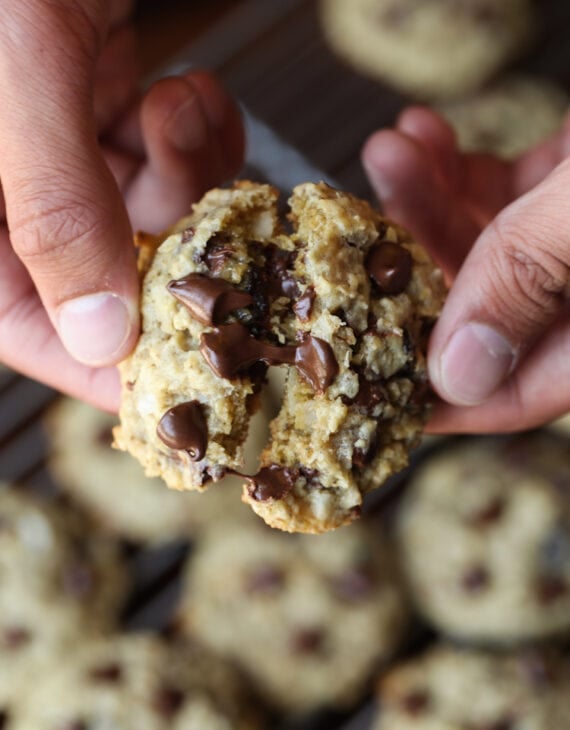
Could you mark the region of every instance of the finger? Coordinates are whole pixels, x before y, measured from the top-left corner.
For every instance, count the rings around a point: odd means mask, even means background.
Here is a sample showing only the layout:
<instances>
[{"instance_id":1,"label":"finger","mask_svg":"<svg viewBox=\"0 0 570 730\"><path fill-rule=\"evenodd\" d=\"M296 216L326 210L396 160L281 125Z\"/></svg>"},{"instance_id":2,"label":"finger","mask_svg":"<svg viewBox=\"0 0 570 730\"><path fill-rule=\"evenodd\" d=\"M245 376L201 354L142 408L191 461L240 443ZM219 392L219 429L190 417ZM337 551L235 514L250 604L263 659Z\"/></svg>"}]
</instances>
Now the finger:
<instances>
[{"instance_id":1,"label":"finger","mask_svg":"<svg viewBox=\"0 0 570 730\"><path fill-rule=\"evenodd\" d=\"M537 185L561 162L570 155L570 114L569 112L559 132L523 155L519 159L515 164L514 171L514 193L517 197L527 192Z\"/></svg>"},{"instance_id":2,"label":"finger","mask_svg":"<svg viewBox=\"0 0 570 730\"><path fill-rule=\"evenodd\" d=\"M486 401L510 375L523 355L552 324L563 308L570 292L570 207L567 200L570 187L570 161L562 164L539 186L504 210L484 232L471 251L452 288L441 316L432 334L429 355L429 371L433 385L444 400L455 405L475 405Z\"/></svg>"},{"instance_id":3,"label":"finger","mask_svg":"<svg viewBox=\"0 0 570 730\"><path fill-rule=\"evenodd\" d=\"M448 187L434 167L429 153L415 140L397 131L386 130L375 133L366 143L362 153L363 163L369 179L387 214L410 231L430 252L449 278L453 277L461 265L469 249L479 232L478 226L466 213L453 189Z\"/></svg>"},{"instance_id":4,"label":"finger","mask_svg":"<svg viewBox=\"0 0 570 730\"><path fill-rule=\"evenodd\" d=\"M188 211L191 203L197 199L209 188L219 184L236 172L243 154L243 134L240 120L230 99L213 78L195 85L193 74L186 77L163 79L152 88L143 102L141 110L141 123L148 161L131 180L126 192L127 205L134 227L159 232Z\"/></svg>"},{"instance_id":5,"label":"finger","mask_svg":"<svg viewBox=\"0 0 570 730\"><path fill-rule=\"evenodd\" d=\"M130 352L138 332L137 279L129 224L120 193L100 153L92 109L93 68L98 41L96 34L97 18L93 15L88 22L72 0L56 4L34 1L17 6L22 11L3 18L12 25L12 33L3 34L0 43L0 86L3 96L3 112L0 116L0 167L12 243L32 279L49 316L69 353L81 362L97 366L115 363ZM26 40L24 53L13 43L15 36ZM24 100L19 79L26 78L27 92Z\"/></svg>"},{"instance_id":6,"label":"finger","mask_svg":"<svg viewBox=\"0 0 570 730\"><path fill-rule=\"evenodd\" d=\"M97 62L94 92L94 106L99 134L104 134L117 119L131 104L136 97L139 73L135 50L135 37L132 28L125 26L121 26L111 34Z\"/></svg>"},{"instance_id":7,"label":"finger","mask_svg":"<svg viewBox=\"0 0 570 730\"><path fill-rule=\"evenodd\" d=\"M570 411L570 372L567 365L570 360L570 319L566 317L555 325L525 359L510 379L483 404L471 407L454 406L447 403L437 403L427 429L430 433L468 433L507 432L534 428L549 422Z\"/></svg>"},{"instance_id":8,"label":"finger","mask_svg":"<svg viewBox=\"0 0 570 730\"><path fill-rule=\"evenodd\" d=\"M456 142L455 133L449 124L435 112L425 107L409 107L402 112L397 121L396 128L404 134L419 142L430 158L433 166L437 172L448 185L457 189L462 186L462 174L461 161Z\"/></svg>"},{"instance_id":9,"label":"finger","mask_svg":"<svg viewBox=\"0 0 570 730\"><path fill-rule=\"evenodd\" d=\"M106 410L117 412L120 400L120 382L116 368L89 368L72 359L63 347L24 267L11 249L7 237L7 232L0 232L0 254L2 261L0 272L0 361L30 377Z\"/></svg>"}]
</instances>

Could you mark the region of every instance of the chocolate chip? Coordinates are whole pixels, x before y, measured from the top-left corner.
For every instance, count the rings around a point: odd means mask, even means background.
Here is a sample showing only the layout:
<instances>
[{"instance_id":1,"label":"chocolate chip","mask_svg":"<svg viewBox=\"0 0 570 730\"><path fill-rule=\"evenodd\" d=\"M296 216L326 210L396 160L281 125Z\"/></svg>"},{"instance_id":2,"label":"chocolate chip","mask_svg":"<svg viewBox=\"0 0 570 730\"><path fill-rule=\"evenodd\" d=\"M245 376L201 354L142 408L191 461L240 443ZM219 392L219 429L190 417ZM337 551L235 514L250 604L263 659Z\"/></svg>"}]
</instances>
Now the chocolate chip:
<instances>
[{"instance_id":1,"label":"chocolate chip","mask_svg":"<svg viewBox=\"0 0 570 730\"><path fill-rule=\"evenodd\" d=\"M157 427L157 435L169 448L187 451L192 461L199 461L204 457L208 442L208 434L207 421L201 404L195 400L176 405L167 411L162 417Z\"/></svg>"},{"instance_id":2,"label":"chocolate chip","mask_svg":"<svg viewBox=\"0 0 570 730\"><path fill-rule=\"evenodd\" d=\"M73 562L69 562L64 568L61 575L63 588L67 594L81 600L87 597L93 591L95 580L95 576L93 567L84 562L78 560Z\"/></svg>"},{"instance_id":3,"label":"chocolate chip","mask_svg":"<svg viewBox=\"0 0 570 730\"><path fill-rule=\"evenodd\" d=\"M89 730L89 726L88 722L80 719L76 719L68 722L64 722L56 726L54 726L54 730Z\"/></svg>"},{"instance_id":4,"label":"chocolate chip","mask_svg":"<svg viewBox=\"0 0 570 730\"><path fill-rule=\"evenodd\" d=\"M107 426L100 430L96 437L96 443L102 446L107 447L111 447L113 440L112 426Z\"/></svg>"},{"instance_id":5,"label":"chocolate chip","mask_svg":"<svg viewBox=\"0 0 570 730\"><path fill-rule=\"evenodd\" d=\"M470 593L478 593L485 589L490 583L491 577L489 571L483 566L474 566L464 573L461 580L461 584L464 590Z\"/></svg>"},{"instance_id":6,"label":"chocolate chip","mask_svg":"<svg viewBox=\"0 0 570 730\"><path fill-rule=\"evenodd\" d=\"M561 577L549 575L543 575L538 580L536 586L536 594L540 603L544 605L549 605L559 600L567 595L568 590L568 586L565 580Z\"/></svg>"},{"instance_id":7,"label":"chocolate chip","mask_svg":"<svg viewBox=\"0 0 570 730\"><path fill-rule=\"evenodd\" d=\"M256 501L265 502L263 501L281 499L292 490L296 482L300 475L299 469L280 466L276 464L269 465L271 466L263 467L254 477L247 477L248 485L248 493L250 497Z\"/></svg>"},{"instance_id":8,"label":"chocolate chip","mask_svg":"<svg viewBox=\"0 0 570 730\"><path fill-rule=\"evenodd\" d=\"M316 294L313 285L307 287L307 288L303 294L295 303L293 307L294 312L301 322L305 323L308 322L311 316Z\"/></svg>"},{"instance_id":9,"label":"chocolate chip","mask_svg":"<svg viewBox=\"0 0 570 730\"><path fill-rule=\"evenodd\" d=\"M365 265L370 276L383 295L395 295L404 291L411 277L413 259L408 250L397 244L389 241L381 241L374 244L367 253Z\"/></svg>"},{"instance_id":10,"label":"chocolate chip","mask_svg":"<svg viewBox=\"0 0 570 730\"><path fill-rule=\"evenodd\" d=\"M13 627L8 627L3 630L0 635L0 644L5 647L11 650L17 650L28 644L32 638L31 632L27 629L22 627L12 626Z\"/></svg>"},{"instance_id":11,"label":"chocolate chip","mask_svg":"<svg viewBox=\"0 0 570 730\"><path fill-rule=\"evenodd\" d=\"M403 696L401 702L401 706L404 712L407 714L415 717L424 714L429 708L431 701L428 691L424 689L415 689Z\"/></svg>"},{"instance_id":12,"label":"chocolate chip","mask_svg":"<svg viewBox=\"0 0 570 730\"><path fill-rule=\"evenodd\" d=\"M554 681L554 677L550 667L547 662L545 657L533 651L530 651L519 658L519 666L524 677L529 685L536 690L542 690L550 686Z\"/></svg>"},{"instance_id":13,"label":"chocolate chip","mask_svg":"<svg viewBox=\"0 0 570 730\"><path fill-rule=\"evenodd\" d=\"M193 238L195 234L195 228L191 226L190 226L186 228L181 232L181 241L182 243L186 243L190 242Z\"/></svg>"},{"instance_id":14,"label":"chocolate chip","mask_svg":"<svg viewBox=\"0 0 570 730\"><path fill-rule=\"evenodd\" d=\"M283 569L277 566L269 564L262 564L249 571L245 577L245 588L248 593L265 595L268 594L274 594L280 591L285 585L285 573Z\"/></svg>"},{"instance_id":15,"label":"chocolate chip","mask_svg":"<svg viewBox=\"0 0 570 730\"><path fill-rule=\"evenodd\" d=\"M158 713L165 718L170 719L180 710L185 700L185 694L182 690L172 687L162 686L156 694L153 701L153 706Z\"/></svg>"},{"instance_id":16,"label":"chocolate chip","mask_svg":"<svg viewBox=\"0 0 570 730\"><path fill-rule=\"evenodd\" d=\"M93 682L102 683L116 684L121 682L123 673L122 667L117 662L113 662L92 668L89 673L89 677Z\"/></svg>"},{"instance_id":17,"label":"chocolate chip","mask_svg":"<svg viewBox=\"0 0 570 730\"><path fill-rule=\"evenodd\" d=\"M357 395L349 401L349 403L368 410L372 410L378 403L387 402L390 400L383 380L368 380L363 374L359 373L358 379L359 383L359 387Z\"/></svg>"},{"instance_id":18,"label":"chocolate chip","mask_svg":"<svg viewBox=\"0 0 570 730\"><path fill-rule=\"evenodd\" d=\"M500 497L495 497L486 505L484 507L469 518L470 524L476 527L486 527L499 521L503 514L505 509L505 500Z\"/></svg>"},{"instance_id":19,"label":"chocolate chip","mask_svg":"<svg viewBox=\"0 0 570 730\"><path fill-rule=\"evenodd\" d=\"M202 259L209 271L215 275L220 273L226 263L233 256L233 249L231 245L231 235L219 232L214 235L207 243L205 249Z\"/></svg>"},{"instance_id":20,"label":"chocolate chip","mask_svg":"<svg viewBox=\"0 0 570 730\"><path fill-rule=\"evenodd\" d=\"M305 628L297 631L292 637L292 649L294 653L304 655L321 653L324 647L325 637L325 633L320 628Z\"/></svg>"},{"instance_id":21,"label":"chocolate chip","mask_svg":"<svg viewBox=\"0 0 570 730\"><path fill-rule=\"evenodd\" d=\"M381 444L380 437L381 425L378 424L366 448L354 448L352 456L352 462L353 468L360 469L367 467L378 453Z\"/></svg>"},{"instance_id":22,"label":"chocolate chip","mask_svg":"<svg viewBox=\"0 0 570 730\"><path fill-rule=\"evenodd\" d=\"M288 251L271 244L264 246L264 253L266 258L265 265L265 269L266 289L267 293L273 296L284 296L290 299L298 298L299 292L297 281L291 271L294 266L296 255L296 251Z\"/></svg>"},{"instance_id":23,"label":"chocolate chip","mask_svg":"<svg viewBox=\"0 0 570 730\"><path fill-rule=\"evenodd\" d=\"M376 586L376 581L374 573L370 565L363 565L359 566L355 566L332 578L330 582L331 588L335 596L346 602L357 603L366 599L371 596Z\"/></svg>"},{"instance_id":24,"label":"chocolate chip","mask_svg":"<svg viewBox=\"0 0 570 730\"><path fill-rule=\"evenodd\" d=\"M189 310L192 317L202 324L207 325L219 324L228 314L237 309L247 307L253 303L253 297L246 292L242 291L223 279L212 278L196 273L192 273L177 280L171 280L167 286L168 291Z\"/></svg>"},{"instance_id":25,"label":"chocolate chip","mask_svg":"<svg viewBox=\"0 0 570 730\"><path fill-rule=\"evenodd\" d=\"M332 383L339 372L339 368L333 350L329 343L317 337L306 335L296 349L295 358L295 364L300 373L316 392L322 394Z\"/></svg>"}]
</instances>

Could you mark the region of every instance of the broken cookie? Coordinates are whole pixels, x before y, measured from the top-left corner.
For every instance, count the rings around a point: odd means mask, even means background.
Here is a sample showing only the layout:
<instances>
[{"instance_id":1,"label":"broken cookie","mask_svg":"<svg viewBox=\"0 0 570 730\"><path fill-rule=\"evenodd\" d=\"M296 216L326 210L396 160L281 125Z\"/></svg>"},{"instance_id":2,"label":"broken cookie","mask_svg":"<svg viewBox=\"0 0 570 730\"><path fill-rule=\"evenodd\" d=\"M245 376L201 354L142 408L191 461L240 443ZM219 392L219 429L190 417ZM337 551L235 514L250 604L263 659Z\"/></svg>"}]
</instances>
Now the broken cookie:
<instances>
[{"instance_id":1,"label":"broken cookie","mask_svg":"<svg viewBox=\"0 0 570 730\"><path fill-rule=\"evenodd\" d=\"M268 524L289 531L322 532L352 521L359 513L363 495L406 466L409 450L417 443L428 414L425 352L429 333L444 299L443 278L423 249L404 230L382 217L367 203L320 183L299 185L291 196L289 222L279 220L277 190L270 186L242 181L230 189L212 189L194 208L193 212L151 255L143 251L142 334L134 353L121 366L123 389L120 427L115 430L116 445L138 457L149 476L161 475L172 489L203 489L226 474L242 471L248 424L258 405L269 367L287 368L282 405L270 428L271 436L261 455L258 474L245 477L243 498Z\"/></svg>"}]
</instances>

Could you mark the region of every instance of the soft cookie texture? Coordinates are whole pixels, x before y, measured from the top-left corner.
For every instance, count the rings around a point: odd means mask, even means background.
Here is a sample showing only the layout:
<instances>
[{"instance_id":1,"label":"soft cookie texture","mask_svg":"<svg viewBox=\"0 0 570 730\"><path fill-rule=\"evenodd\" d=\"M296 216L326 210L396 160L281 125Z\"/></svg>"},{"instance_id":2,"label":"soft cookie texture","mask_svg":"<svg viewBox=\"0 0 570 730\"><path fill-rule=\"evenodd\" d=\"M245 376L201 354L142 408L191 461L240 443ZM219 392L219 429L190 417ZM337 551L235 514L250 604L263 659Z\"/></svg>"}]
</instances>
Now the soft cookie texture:
<instances>
[{"instance_id":1,"label":"soft cookie texture","mask_svg":"<svg viewBox=\"0 0 570 730\"><path fill-rule=\"evenodd\" d=\"M566 728L570 714L570 664L561 654L536 650L501 654L462 650L440 645L390 672L380 683L378 697L380 708L372 730L562 730Z\"/></svg>"},{"instance_id":2,"label":"soft cookie texture","mask_svg":"<svg viewBox=\"0 0 570 730\"><path fill-rule=\"evenodd\" d=\"M243 498L269 524L288 531L322 532L349 522L358 516L363 495L407 465L409 450L417 444L428 413L425 350L430 330L445 297L442 277L422 248L402 229L384 218L366 203L321 183L297 186L290 200L289 232L277 214L278 192L270 186L242 181L229 190L212 189L156 251L145 248L141 259L148 268L143 284L142 303L143 331L133 355L121 365L123 388L120 428L115 431L116 444L141 460L149 476L160 475L174 489L205 489L209 482L243 469L244 445L251 417L257 408L269 365L288 369L281 408L271 424L270 440L261 453L259 471L245 483Z\"/></svg>"},{"instance_id":3,"label":"soft cookie texture","mask_svg":"<svg viewBox=\"0 0 570 730\"><path fill-rule=\"evenodd\" d=\"M323 30L333 49L360 70L386 81L402 91L421 98L444 98L467 93L479 87L526 45L534 25L530 0L407 0L321 0L321 16Z\"/></svg>"},{"instance_id":4,"label":"soft cookie texture","mask_svg":"<svg viewBox=\"0 0 570 730\"><path fill-rule=\"evenodd\" d=\"M121 535L135 542L161 542L178 538L194 538L218 518L247 519L251 513L240 501L239 484L225 484L205 495L190 494L167 489L161 479L148 479L139 464L128 455L111 448L113 427L117 424L117 418L71 398L64 398L51 409L45 421L45 429L50 445L49 467L57 482L68 494L92 514L102 528Z\"/></svg>"},{"instance_id":5,"label":"soft cookie texture","mask_svg":"<svg viewBox=\"0 0 570 730\"><path fill-rule=\"evenodd\" d=\"M521 75L509 75L469 97L440 105L439 110L455 130L460 148L465 151L490 153L508 159L513 159L556 132L561 126L565 115L570 109L570 99L563 89L543 78Z\"/></svg>"},{"instance_id":6,"label":"soft cookie texture","mask_svg":"<svg viewBox=\"0 0 570 730\"><path fill-rule=\"evenodd\" d=\"M407 604L390 546L362 522L322 536L290 535L268 529L262 524L245 529L238 526L226 526L208 534L188 567L179 616L179 627L238 664L253 681L258 692L272 704L290 714L312 711L323 706L348 707L364 694L374 670L393 655L405 637L408 615Z\"/></svg>"},{"instance_id":7,"label":"soft cookie texture","mask_svg":"<svg viewBox=\"0 0 570 730\"><path fill-rule=\"evenodd\" d=\"M192 646L173 649L159 639L148 635L131 635L96 640L88 637L47 673L22 695L22 702L15 710L9 730L86 730L90 728L132 730L254 730L260 727L253 712L249 711L241 684L232 671L202 649Z\"/></svg>"},{"instance_id":8,"label":"soft cookie texture","mask_svg":"<svg viewBox=\"0 0 570 730\"><path fill-rule=\"evenodd\" d=\"M503 644L547 638L570 631L570 456L567 440L550 433L535 433L505 439L470 441L430 459L413 478L397 522L403 566L415 603L429 621L446 634L473 642Z\"/></svg>"}]
</instances>

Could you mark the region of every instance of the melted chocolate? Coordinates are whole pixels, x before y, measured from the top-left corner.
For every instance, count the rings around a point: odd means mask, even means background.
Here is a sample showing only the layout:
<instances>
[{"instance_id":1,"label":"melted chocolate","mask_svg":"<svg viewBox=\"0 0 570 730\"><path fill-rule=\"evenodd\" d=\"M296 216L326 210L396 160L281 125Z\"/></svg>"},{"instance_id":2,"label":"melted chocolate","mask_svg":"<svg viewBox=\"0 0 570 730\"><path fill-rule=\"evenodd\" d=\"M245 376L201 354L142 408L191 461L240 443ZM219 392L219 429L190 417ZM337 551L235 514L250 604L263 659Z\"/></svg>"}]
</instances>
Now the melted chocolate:
<instances>
[{"instance_id":1,"label":"melted chocolate","mask_svg":"<svg viewBox=\"0 0 570 730\"><path fill-rule=\"evenodd\" d=\"M265 502L263 501L281 499L293 489L296 481L300 477L300 472L298 468L283 467L275 464L262 468L255 476L247 478L248 484L248 493L250 497L256 501Z\"/></svg>"},{"instance_id":2,"label":"melted chocolate","mask_svg":"<svg viewBox=\"0 0 570 730\"><path fill-rule=\"evenodd\" d=\"M299 296L299 290L297 281L291 270L294 266L296 256L296 252L284 250L272 244L264 246L264 251L266 259L264 272L266 283L266 289L268 294L275 297L284 296L290 299L294 299Z\"/></svg>"},{"instance_id":3,"label":"melted chocolate","mask_svg":"<svg viewBox=\"0 0 570 730\"><path fill-rule=\"evenodd\" d=\"M309 286L301 297L294 303L293 310L300 321L305 323L308 322L311 316L316 294L313 286Z\"/></svg>"},{"instance_id":4,"label":"melted chocolate","mask_svg":"<svg viewBox=\"0 0 570 730\"><path fill-rule=\"evenodd\" d=\"M250 306L253 302L253 297L246 292L241 291L223 279L207 277L201 274L192 273L180 279L170 281L167 287L168 291L179 301L187 307L194 319L205 325L213 325L221 322L233 310Z\"/></svg>"},{"instance_id":5,"label":"melted chocolate","mask_svg":"<svg viewBox=\"0 0 570 730\"><path fill-rule=\"evenodd\" d=\"M200 461L204 456L207 448L208 440L207 422L201 404L194 400L179 404L168 410L162 417L157 427L157 435L169 448L187 451L192 461Z\"/></svg>"},{"instance_id":6,"label":"melted chocolate","mask_svg":"<svg viewBox=\"0 0 570 730\"><path fill-rule=\"evenodd\" d=\"M201 334L200 351L213 372L220 378L233 379L253 365L260 361L268 365L280 365L284 364L295 365L300 373L316 392L321 393L331 384L338 372L338 365L330 345L319 338L307 334L299 346L275 345L260 341L253 337L245 326L239 323L232 323Z\"/></svg>"},{"instance_id":7,"label":"melted chocolate","mask_svg":"<svg viewBox=\"0 0 570 730\"><path fill-rule=\"evenodd\" d=\"M383 295L396 295L405 290L411 276L413 260L411 254L400 245L389 241L379 241L372 246L366 256L365 265L371 278Z\"/></svg>"},{"instance_id":8,"label":"melted chocolate","mask_svg":"<svg viewBox=\"0 0 570 730\"><path fill-rule=\"evenodd\" d=\"M202 259L210 272L215 275L221 271L228 260L232 257L233 251L231 244L231 238L228 234L220 233L216 233L207 243Z\"/></svg>"}]
</instances>

